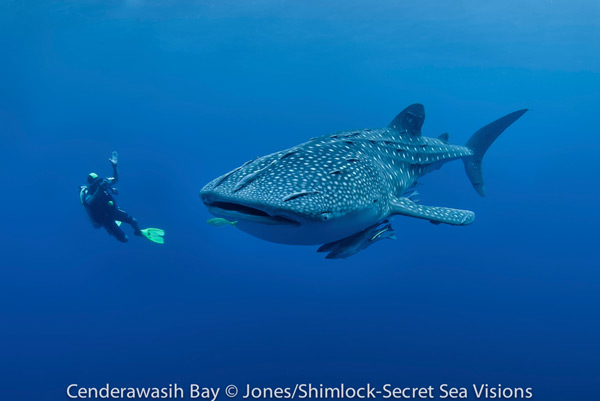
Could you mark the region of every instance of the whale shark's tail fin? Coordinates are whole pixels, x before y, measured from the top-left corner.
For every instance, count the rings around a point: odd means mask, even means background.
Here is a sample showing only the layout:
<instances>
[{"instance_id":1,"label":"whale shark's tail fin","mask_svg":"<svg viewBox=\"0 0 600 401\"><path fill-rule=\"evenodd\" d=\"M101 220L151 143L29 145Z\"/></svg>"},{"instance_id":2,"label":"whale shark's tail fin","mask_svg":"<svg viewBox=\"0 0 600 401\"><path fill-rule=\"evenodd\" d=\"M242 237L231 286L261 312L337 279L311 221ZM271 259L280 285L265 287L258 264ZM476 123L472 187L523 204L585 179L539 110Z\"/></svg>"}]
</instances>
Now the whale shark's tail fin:
<instances>
[{"instance_id":1,"label":"whale shark's tail fin","mask_svg":"<svg viewBox=\"0 0 600 401\"><path fill-rule=\"evenodd\" d=\"M509 114L483 127L473 134L465 145L467 147L473 151L473 155L463 158L467 175L478 194L483 197L485 196L485 190L481 167L483 156L492 143L496 140L501 133L528 110L524 109Z\"/></svg>"}]
</instances>

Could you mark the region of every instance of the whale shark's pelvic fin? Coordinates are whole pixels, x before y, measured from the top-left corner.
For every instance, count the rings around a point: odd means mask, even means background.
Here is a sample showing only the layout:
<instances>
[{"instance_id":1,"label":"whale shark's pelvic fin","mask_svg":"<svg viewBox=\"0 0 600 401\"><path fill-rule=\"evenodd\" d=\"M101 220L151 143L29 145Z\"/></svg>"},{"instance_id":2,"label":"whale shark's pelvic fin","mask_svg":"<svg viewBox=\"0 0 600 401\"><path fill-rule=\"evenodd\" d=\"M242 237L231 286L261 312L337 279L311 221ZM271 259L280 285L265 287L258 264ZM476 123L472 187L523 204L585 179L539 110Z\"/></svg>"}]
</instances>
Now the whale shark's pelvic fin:
<instances>
[{"instance_id":1,"label":"whale shark's pelvic fin","mask_svg":"<svg viewBox=\"0 0 600 401\"><path fill-rule=\"evenodd\" d=\"M380 240L385 239L396 239L394 231L388 220L385 220L343 239L322 245L316 252L329 252L325 259L343 259L353 255Z\"/></svg>"},{"instance_id":2,"label":"whale shark's pelvic fin","mask_svg":"<svg viewBox=\"0 0 600 401\"><path fill-rule=\"evenodd\" d=\"M473 134L465 146L473 151L473 155L463 158L467 175L478 194L483 197L485 196L485 189L481 165L483 156L492 143L496 140L501 133L528 110L524 109L509 114L483 127Z\"/></svg>"},{"instance_id":3,"label":"whale shark's pelvic fin","mask_svg":"<svg viewBox=\"0 0 600 401\"><path fill-rule=\"evenodd\" d=\"M432 224L439 224L441 223L453 225L467 225L472 223L475 218L474 212L468 210L464 210L442 207L427 206L418 204L407 198L403 197L391 201L392 209L392 214L397 215L401 215L429 220Z\"/></svg>"},{"instance_id":4,"label":"whale shark's pelvic fin","mask_svg":"<svg viewBox=\"0 0 600 401\"><path fill-rule=\"evenodd\" d=\"M418 103L409 106L399 113L389 125L389 128L402 132L404 131L413 136L421 136L421 128L425 119L425 111L423 105Z\"/></svg>"}]
</instances>

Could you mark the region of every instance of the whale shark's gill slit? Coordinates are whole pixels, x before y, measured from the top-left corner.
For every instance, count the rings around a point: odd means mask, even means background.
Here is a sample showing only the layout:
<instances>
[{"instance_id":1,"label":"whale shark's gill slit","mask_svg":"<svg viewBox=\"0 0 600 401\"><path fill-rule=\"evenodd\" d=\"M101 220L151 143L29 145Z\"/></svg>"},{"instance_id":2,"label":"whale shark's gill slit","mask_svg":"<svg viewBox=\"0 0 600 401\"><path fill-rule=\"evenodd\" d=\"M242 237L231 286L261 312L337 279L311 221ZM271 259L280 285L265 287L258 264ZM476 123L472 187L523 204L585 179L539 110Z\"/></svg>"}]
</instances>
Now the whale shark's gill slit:
<instances>
[{"instance_id":1,"label":"whale shark's gill slit","mask_svg":"<svg viewBox=\"0 0 600 401\"><path fill-rule=\"evenodd\" d=\"M347 162L356 162L360 159L356 158L350 157L352 158L348 158L344 160Z\"/></svg>"},{"instance_id":2,"label":"whale shark's gill slit","mask_svg":"<svg viewBox=\"0 0 600 401\"><path fill-rule=\"evenodd\" d=\"M320 192L316 191L302 191L294 193L293 193L284 197L282 200L285 202L295 199L296 199L303 196L310 195L318 194Z\"/></svg>"},{"instance_id":3,"label":"whale shark's gill slit","mask_svg":"<svg viewBox=\"0 0 600 401\"><path fill-rule=\"evenodd\" d=\"M334 170L329 173L331 175L337 175L342 173L342 171L340 170Z\"/></svg>"}]
</instances>

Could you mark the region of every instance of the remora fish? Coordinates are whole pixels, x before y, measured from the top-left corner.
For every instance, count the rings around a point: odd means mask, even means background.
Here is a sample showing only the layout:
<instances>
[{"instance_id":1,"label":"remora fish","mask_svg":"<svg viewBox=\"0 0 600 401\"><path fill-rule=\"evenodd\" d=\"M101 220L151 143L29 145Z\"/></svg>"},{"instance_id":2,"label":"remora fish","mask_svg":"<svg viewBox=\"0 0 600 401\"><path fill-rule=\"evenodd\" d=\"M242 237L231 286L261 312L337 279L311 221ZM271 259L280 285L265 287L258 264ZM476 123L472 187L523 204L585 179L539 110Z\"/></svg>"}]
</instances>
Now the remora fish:
<instances>
[{"instance_id":1,"label":"remora fish","mask_svg":"<svg viewBox=\"0 0 600 401\"><path fill-rule=\"evenodd\" d=\"M220 227L229 226L227 225L235 226L237 222L238 221L230 221L226 219L222 218L212 218L207 220L207 223L212 226L216 227Z\"/></svg>"},{"instance_id":2,"label":"remora fish","mask_svg":"<svg viewBox=\"0 0 600 401\"><path fill-rule=\"evenodd\" d=\"M435 224L470 225L475 217L472 211L420 205L411 199L409 194L419 178L453 160L462 159L469 179L479 195L485 196L481 165L484 154L491 144L504 130L525 113L526 109L511 113L481 128L462 146L448 144L448 133L435 138L421 136L421 130L425 117L424 107L420 104L413 104L401 112L386 128L343 131L313 139L291 148L252 160L207 184L200 192L201 199L213 215L238 221L237 225L239 229L259 238L278 243L304 245L324 244L319 251L330 251L328 258L348 257L382 238L393 238L391 226L383 223L390 217L400 215L425 219Z\"/></svg>"}]
</instances>

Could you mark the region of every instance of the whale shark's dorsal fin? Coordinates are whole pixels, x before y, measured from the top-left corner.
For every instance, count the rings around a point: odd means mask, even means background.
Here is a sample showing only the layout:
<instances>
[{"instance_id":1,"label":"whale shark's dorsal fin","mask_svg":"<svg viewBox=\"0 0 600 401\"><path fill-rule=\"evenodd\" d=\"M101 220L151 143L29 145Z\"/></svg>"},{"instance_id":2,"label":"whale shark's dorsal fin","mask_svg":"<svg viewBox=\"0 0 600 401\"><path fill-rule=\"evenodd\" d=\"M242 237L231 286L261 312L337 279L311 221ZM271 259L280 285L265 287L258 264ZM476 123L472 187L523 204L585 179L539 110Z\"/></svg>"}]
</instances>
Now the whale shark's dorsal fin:
<instances>
[{"instance_id":1,"label":"whale shark's dorsal fin","mask_svg":"<svg viewBox=\"0 0 600 401\"><path fill-rule=\"evenodd\" d=\"M421 128L425 119L425 114L424 105L416 103L409 106L399 113L389 125L390 128L400 132L404 131L413 136L421 136Z\"/></svg>"},{"instance_id":2,"label":"whale shark's dorsal fin","mask_svg":"<svg viewBox=\"0 0 600 401\"><path fill-rule=\"evenodd\" d=\"M438 135L438 139L445 143L448 143L449 141L449 135L448 133L444 133L439 136Z\"/></svg>"}]
</instances>

